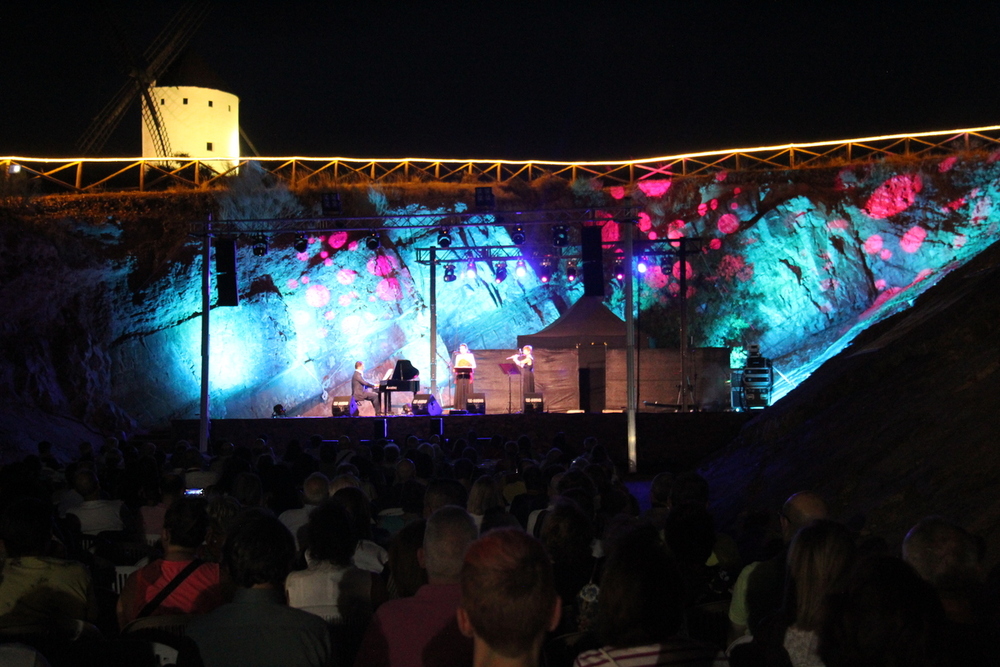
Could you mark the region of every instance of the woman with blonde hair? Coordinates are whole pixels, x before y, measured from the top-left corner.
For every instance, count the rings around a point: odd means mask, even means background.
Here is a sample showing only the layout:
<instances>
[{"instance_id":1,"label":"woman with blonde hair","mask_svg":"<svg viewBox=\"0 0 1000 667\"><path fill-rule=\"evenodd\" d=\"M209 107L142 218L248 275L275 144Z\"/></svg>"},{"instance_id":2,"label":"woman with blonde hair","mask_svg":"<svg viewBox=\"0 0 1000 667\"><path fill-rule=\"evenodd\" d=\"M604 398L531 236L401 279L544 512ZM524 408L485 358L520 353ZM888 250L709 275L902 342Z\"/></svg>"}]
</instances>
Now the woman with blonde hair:
<instances>
[{"instance_id":1,"label":"woman with blonde hair","mask_svg":"<svg viewBox=\"0 0 1000 667\"><path fill-rule=\"evenodd\" d=\"M475 480L470 490L466 509L475 521L477 529L481 528L483 517L489 509L498 507L504 509L506 505L500 487L490 475L484 475Z\"/></svg>"}]
</instances>

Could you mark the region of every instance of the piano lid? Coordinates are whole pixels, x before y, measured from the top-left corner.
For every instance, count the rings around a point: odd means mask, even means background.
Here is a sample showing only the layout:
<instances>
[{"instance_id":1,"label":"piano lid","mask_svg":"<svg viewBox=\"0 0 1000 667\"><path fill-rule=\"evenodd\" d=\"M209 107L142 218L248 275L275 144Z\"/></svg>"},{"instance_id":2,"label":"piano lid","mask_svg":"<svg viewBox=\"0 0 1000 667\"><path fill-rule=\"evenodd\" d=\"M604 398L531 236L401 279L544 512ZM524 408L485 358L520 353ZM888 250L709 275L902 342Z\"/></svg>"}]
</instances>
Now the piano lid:
<instances>
[{"instance_id":1,"label":"piano lid","mask_svg":"<svg viewBox=\"0 0 1000 667\"><path fill-rule=\"evenodd\" d=\"M412 366L411 361L403 359L397 361L391 377L392 380L397 381L407 381L411 380L419 375L419 370Z\"/></svg>"}]
</instances>

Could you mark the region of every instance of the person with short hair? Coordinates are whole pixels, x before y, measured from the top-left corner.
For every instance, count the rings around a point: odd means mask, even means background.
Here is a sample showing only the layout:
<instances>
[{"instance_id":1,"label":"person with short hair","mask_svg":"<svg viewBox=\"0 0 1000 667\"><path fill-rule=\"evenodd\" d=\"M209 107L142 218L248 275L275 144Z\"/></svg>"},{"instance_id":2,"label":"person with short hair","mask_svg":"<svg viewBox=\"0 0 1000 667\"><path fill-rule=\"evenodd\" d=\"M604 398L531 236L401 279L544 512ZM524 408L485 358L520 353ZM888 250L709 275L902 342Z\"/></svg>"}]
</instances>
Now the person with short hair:
<instances>
[{"instance_id":1,"label":"person with short hair","mask_svg":"<svg viewBox=\"0 0 1000 667\"><path fill-rule=\"evenodd\" d=\"M185 633L196 643L204 667L240 666L330 667L334 657L329 628L320 617L285 605L284 584L295 557L295 545L289 530L276 518L257 510L246 514L231 531L223 547L223 568L237 589L231 602L191 621Z\"/></svg>"},{"instance_id":2,"label":"person with short hair","mask_svg":"<svg viewBox=\"0 0 1000 667\"><path fill-rule=\"evenodd\" d=\"M296 548L300 548L299 539L299 532L307 523L311 512L329 497L329 480L325 475L319 472L314 472L304 480L300 494L303 507L290 509L281 513L278 518L289 530L295 540Z\"/></svg>"},{"instance_id":3,"label":"person with short hair","mask_svg":"<svg viewBox=\"0 0 1000 667\"><path fill-rule=\"evenodd\" d=\"M540 651L547 632L553 631L559 624L561 613L561 601L554 587L552 566L541 543L518 528L501 528L489 532L472 544L466 553L461 574L461 602L457 612L458 623L462 633L473 639L473 666L534 667L539 664Z\"/></svg>"},{"instance_id":4,"label":"person with short hair","mask_svg":"<svg viewBox=\"0 0 1000 667\"><path fill-rule=\"evenodd\" d=\"M459 631L456 614L461 595L459 581L466 549L476 539L478 531L471 517L462 507L446 506L435 512L427 521L423 544L417 555L422 567L427 571L428 583L420 587L413 597L390 600L379 607L363 639L355 667L452 667L471 664L472 658L472 641Z\"/></svg>"},{"instance_id":5,"label":"person with short hair","mask_svg":"<svg viewBox=\"0 0 1000 667\"><path fill-rule=\"evenodd\" d=\"M367 390L370 389L375 389L375 385L367 381L363 376L364 364L361 360L355 363L355 370L352 379L352 396L357 404L363 401L369 401L372 405L375 412L376 416L380 415L379 398L378 394Z\"/></svg>"}]
</instances>

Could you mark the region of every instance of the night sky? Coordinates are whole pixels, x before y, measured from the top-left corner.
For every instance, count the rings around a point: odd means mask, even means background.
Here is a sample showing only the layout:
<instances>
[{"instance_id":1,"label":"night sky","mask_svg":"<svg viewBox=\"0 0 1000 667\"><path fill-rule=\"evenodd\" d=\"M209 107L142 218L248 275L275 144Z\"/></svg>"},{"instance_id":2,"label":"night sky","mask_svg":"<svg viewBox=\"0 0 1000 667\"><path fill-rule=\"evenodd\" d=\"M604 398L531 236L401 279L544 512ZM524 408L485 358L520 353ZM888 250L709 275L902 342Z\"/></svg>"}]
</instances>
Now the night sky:
<instances>
[{"instance_id":1,"label":"night sky","mask_svg":"<svg viewBox=\"0 0 1000 667\"><path fill-rule=\"evenodd\" d=\"M262 155L603 160L652 157L694 151L1000 124L1000 3L698 2L322 2L240 2L219 0L190 46L241 99L241 125ZM75 144L92 118L125 81L126 74L110 42L113 35L92 2L5 2L0 9L0 110L0 155L76 157ZM176 11L179 1L108 1L136 51L141 51ZM140 123L137 105L104 149L104 156L137 156L140 152Z\"/></svg>"}]
</instances>

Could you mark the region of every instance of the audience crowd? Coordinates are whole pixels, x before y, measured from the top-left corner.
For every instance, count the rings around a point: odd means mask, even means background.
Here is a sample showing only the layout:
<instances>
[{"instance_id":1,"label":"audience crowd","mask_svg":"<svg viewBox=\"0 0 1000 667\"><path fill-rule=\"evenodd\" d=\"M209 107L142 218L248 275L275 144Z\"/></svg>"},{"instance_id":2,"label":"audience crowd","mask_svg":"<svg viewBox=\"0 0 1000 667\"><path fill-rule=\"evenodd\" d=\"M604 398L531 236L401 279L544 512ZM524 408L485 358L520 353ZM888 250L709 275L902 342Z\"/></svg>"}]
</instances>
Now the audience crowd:
<instances>
[{"instance_id":1,"label":"audience crowd","mask_svg":"<svg viewBox=\"0 0 1000 667\"><path fill-rule=\"evenodd\" d=\"M713 490L697 472L661 473L648 483L648 498L636 498L602 445L593 438L574 444L558 433L550 442L475 437L353 442L349 439L215 444L210 456L188 443L121 442L110 437L98 451L84 443L73 461L60 461L45 442L35 454L0 469L0 666L85 665L420 667L505 666L587 667L706 666L940 666L989 664L1000 627L994 573L984 572L984 542L947 517L917 517L898 555L882 541L850 530L813 491L795 489L774 515L773 531L717 524L710 510Z\"/></svg>"}]
</instances>

